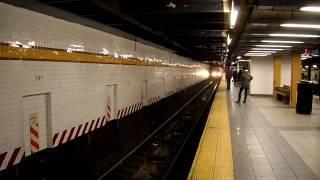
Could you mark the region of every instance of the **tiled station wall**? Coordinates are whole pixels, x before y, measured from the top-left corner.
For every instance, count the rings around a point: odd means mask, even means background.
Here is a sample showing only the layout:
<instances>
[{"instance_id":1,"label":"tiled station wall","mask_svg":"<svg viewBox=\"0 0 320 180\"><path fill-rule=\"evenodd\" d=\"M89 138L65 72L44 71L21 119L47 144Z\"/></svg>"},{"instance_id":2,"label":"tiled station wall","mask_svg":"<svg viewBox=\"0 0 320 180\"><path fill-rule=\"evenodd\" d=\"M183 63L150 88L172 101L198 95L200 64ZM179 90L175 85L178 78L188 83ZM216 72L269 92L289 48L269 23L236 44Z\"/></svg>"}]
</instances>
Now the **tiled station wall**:
<instances>
[{"instance_id":1,"label":"tiled station wall","mask_svg":"<svg viewBox=\"0 0 320 180\"><path fill-rule=\"evenodd\" d=\"M273 92L273 67L274 57L272 56L269 56L265 57L252 57L251 62L251 68L250 66L251 72L252 77L253 75L253 79L251 82L250 93L252 94L265 95L271 95Z\"/></svg>"},{"instance_id":2,"label":"tiled station wall","mask_svg":"<svg viewBox=\"0 0 320 180\"><path fill-rule=\"evenodd\" d=\"M291 61L292 57L290 56L282 56L281 65L281 82L280 86L286 85L291 86Z\"/></svg>"},{"instance_id":3,"label":"tiled station wall","mask_svg":"<svg viewBox=\"0 0 320 180\"><path fill-rule=\"evenodd\" d=\"M204 79L205 78L196 74L201 70L209 67L180 56L149 46L137 43L135 48L135 42L87 27L65 21L27 10L2 3L0 3L0 42L5 43L18 41L24 44L34 42L36 47L42 47L66 50L74 45L80 45L84 52L100 53L104 47L112 54L127 54L137 57L165 60L170 63L177 63L198 66L193 68L109 64L89 63L61 62L48 61L16 60L1 58L0 63L0 171L11 165L18 163L25 156L30 155L33 147L30 139L38 139L39 149L54 147L101 127L106 124L109 120L118 118L138 110L163 98ZM31 132L30 125L32 118L36 119L38 135ZM108 119L108 102L112 103L111 119ZM35 112L36 116L30 116L30 112ZM146 87L146 97L142 94ZM38 101L35 97L41 97Z\"/></svg>"}]
</instances>

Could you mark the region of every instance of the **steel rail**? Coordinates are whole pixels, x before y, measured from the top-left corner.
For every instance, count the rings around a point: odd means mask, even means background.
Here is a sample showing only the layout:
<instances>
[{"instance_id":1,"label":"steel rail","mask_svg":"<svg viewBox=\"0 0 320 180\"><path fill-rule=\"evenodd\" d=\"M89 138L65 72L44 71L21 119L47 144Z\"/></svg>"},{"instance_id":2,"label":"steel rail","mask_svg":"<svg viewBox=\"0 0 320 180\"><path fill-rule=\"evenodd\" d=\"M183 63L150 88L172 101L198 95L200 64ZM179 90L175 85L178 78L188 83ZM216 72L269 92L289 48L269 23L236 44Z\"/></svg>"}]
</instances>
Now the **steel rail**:
<instances>
[{"instance_id":1,"label":"steel rail","mask_svg":"<svg viewBox=\"0 0 320 180\"><path fill-rule=\"evenodd\" d=\"M174 118L183 110L196 98L206 89L213 83L213 81L209 81L211 82L209 83L203 88L194 96L187 102L177 111L171 116L163 123L156 129L147 137L132 150L125 156L114 165L111 168L98 178L98 180L101 180L111 173L111 172L119 166L128 158L133 154L140 148L148 141L160 130L166 125Z\"/></svg>"}]
</instances>

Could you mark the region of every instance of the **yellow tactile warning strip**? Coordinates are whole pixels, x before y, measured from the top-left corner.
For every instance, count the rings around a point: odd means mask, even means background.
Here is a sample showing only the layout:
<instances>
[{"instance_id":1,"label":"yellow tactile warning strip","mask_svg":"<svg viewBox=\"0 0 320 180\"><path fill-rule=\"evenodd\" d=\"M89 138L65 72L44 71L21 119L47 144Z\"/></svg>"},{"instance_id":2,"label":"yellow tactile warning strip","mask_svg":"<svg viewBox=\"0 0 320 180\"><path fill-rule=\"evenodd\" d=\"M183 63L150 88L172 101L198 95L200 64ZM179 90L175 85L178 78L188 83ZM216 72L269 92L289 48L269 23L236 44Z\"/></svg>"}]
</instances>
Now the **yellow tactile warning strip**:
<instances>
[{"instance_id":1,"label":"yellow tactile warning strip","mask_svg":"<svg viewBox=\"0 0 320 180\"><path fill-rule=\"evenodd\" d=\"M232 151L230 130L228 112L226 92L225 82L223 78L216 94L214 102L211 108L205 128L200 141L199 146L190 171L189 173L188 180L234 180L233 162L232 155Z\"/></svg>"}]
</instances>

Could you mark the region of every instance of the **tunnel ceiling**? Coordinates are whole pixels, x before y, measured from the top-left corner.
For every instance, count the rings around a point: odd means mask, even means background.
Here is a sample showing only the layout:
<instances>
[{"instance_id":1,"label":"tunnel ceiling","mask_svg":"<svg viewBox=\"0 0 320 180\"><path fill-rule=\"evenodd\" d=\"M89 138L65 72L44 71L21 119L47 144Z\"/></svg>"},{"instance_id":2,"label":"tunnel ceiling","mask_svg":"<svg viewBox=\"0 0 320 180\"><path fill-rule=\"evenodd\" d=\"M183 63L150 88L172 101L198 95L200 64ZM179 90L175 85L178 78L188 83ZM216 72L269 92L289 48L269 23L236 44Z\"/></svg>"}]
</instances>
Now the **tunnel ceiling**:
<instances>
[{"instance_id":1,"label":"tunnel ceiling","mask_svg":"<svg viewBox=\"0 0 320 180\"><path fill-rule=\"evenodd\" d=\"M297 51L303 52L306 48L311 49L318 48L320 43L320 38L272 37L269 34L275 33L320 35L320 29L312 29L281 27L280 25L284 23L297 23L320 24L320 12L308 12L300 11L300 8L306 6L320 6L320 0L234 0L235 7L239 12L235 27L234 29L230 29L230 16L231 0L116 0L30 0L26 1L16 0L3 0L6 2L15 4L50 15L103 30L107 27L111 27L133 35L124 37L139 41L141 38L170 49L176 52L180 55L186 56L202 62L220 61L226 59L228 54L228 60L235 60L237 56L242 56L257 45L265 45L262 40L297 41L304 42L299 44L282 44L291 47L274 53L285 55ZM90 19L106 27L102 28L98 24L83 23L74 19L69 17L75 14L85 19ZM229 34L232 40L227 53L227 34ZM35 8L35 2L44 6ZM65 11L59 12L60 8ZM70 14L63 14L67 12Z\"/></svg>"},{"instance_id":2,"label":"tunnel ceiling","mask_svg":"<svg viewBox=\"0 0 320 180\"><path fill-rule=\"evenodd\" d=\"M230 32L231 36L233 40L230 46L230 56L234 59L238 56L242 56L257 45L278 45L293 46L290 48L279 48L284 50L274 53L284 55L290 54L294 51L304 52L304 49L311 49L318 48L320 43L320 38L277 37L270 36L269 34L277 33L284 34L299 34L320 35L320 29L301 28L283 27L279 25L286 23L305 24L320 24L320 12L309 12L301 11L300 8L306 6L320 6L320 0L249 0L244 3L238 3L237 6L240 12L240 18L239 18L235 29ZM264 43L264 40L294 41L304 42L299 44L277 43Z\"/></svg>"},{"instance_id":3,"label":"tunnel ceiling","mask_svg":"<svg viewBox=\"0 0 320 180\"><path fill-rule=\"evenodd\" d=\"M223 0L131 0L43 0L39 0L41 3L66 10L73 13L121 30L176 51L178 54L192 58L196 60L203 61L222 60L226 53L226 46L225 44L227 31L229 26L229 12L224 10L228 5L224 4Z\"/></svg>"}]
</instances>

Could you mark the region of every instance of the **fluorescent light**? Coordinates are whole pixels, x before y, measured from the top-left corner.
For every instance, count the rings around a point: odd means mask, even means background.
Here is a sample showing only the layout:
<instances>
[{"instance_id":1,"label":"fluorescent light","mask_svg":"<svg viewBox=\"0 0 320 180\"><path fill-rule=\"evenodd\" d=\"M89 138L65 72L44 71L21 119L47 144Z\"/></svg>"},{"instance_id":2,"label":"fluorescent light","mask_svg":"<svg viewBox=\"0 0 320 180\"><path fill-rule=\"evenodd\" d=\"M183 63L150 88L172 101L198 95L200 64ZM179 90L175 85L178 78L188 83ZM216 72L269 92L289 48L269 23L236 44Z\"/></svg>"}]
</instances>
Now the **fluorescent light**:
<instances>
[{"instance_id":1,"label":"fluorescent light","mask_svg":"<svg viewBox=\"0 0 320 180\"><path fill-rule=\"evenodd\" d=\"M84 46L80 44L73 44L69 45L69 46L77 48L83 48Z\"/></svg>"},{"instance_id":2,"label":"fluorescent light","mask_svg":"<svg viewBox=\"0 0 320 180\"><path fill-rule=\"evenodd\" d=\"M288 27L303 28L309 28L320 29L320 25L318 24L292 24L286 23L288 24L281 24L280 26L284 27Z\"/></svg>"},{"instance_id":3,"label":"fluorescent light","mask_svg":"<svg viewBox=\"0 0 320 180\"><path fill-rule=\"evenodd\" d=\"M316 38L320 37L319 35L302 34L279 34L273 33L275 34L269 34L269 36L285 37L299 37L312 38Z\"/></svg>"},{"instance_id":4,"label":"fluorescent light","mask_svg":"<svg viewBox=\"0 0 320 180\"><path fill-rule=\"evenodd\" d=\"M229 46L230 45L232 40L229 35L228 33L227 40L227 45Z\"/></svg>"},{"instance_id":5,"label":"fluorescent light","mask_svg":"<svg viewBox=\"0 0 320 180\"><path fill-rule=\"evenodd\" d=\"M272 51L280 51L285 49L271 48L253 48L250 50L259 50Z\"/></svg>"},{"instance_id":6,"label":"fluorescent light","mask_svg":"<svg viewBox=\"0 0 320 180\"><path fill-rule=\"evenodd\" d=\"M271 55L273 53L253 53L247 52L249 53L245 53L245 55Z\"/></svg>"},{"instance_id":7,"label":"fluorescent light","mask_svg":"<svg viewBox=\"0 0 320 180\"><path fill-rule=\"evenodd\" d=\"M314 6L308 6L300 8L300 11L304 11L315 12L320 12L320 7Z\"/></svg>"},{"instance_id":8,"label":"fluorescent light","mask_svg":"<svg viewBox=\"0 0 320 180\"><path fill-rule=\"evenodd\" d=\"M259 54L254 55L248 54L243 55L246 56L268 56L268 54L263 54L257 55Z\"/></svg>"},{"instance_id":9,"label":"fluorescent light","mask_svg":"<svg viewBox=\"0 0 320 180\"><path fill-rule=\"evenodd\" d=\"M231 7L230 22L230 28L233 29L235 27L237 19L238 13L238 9L237 11L234 7L234 1L232 1Z\"/></svg>"},{"instance_id":10,"label":"fluorescent light","mask_svg":"<svg viewBox=\"0 0 320 180\"><path fill-rule=\"evenodd\" d=\"M276 51L259 51L255 50L251 50L247 52L252 53L260 53L258 52L263 53L276 53Z\"/></svg>"},{"instance_id":11,"label":"fluorescent light","mask_svg":"<svg viewBox=\"0 0 320 180\"><path fill-rule=\"evenodd\" d=\"M297 44L301 44L305 42L300 41L287 41L273 40L263 40L260 42L271 43L288 43Z\"/></svg>"},{"instance_id":12,"label":"fluorescent light","mask_svg":"<svg viewBox=\"0 0 320 180\"><path fill-rule=\"evenodd\" d=\"M244 54L259 54L257 55L262 54L268 54L269 55L273 53L251 53L249 52Z\"/></svg>"},{"instance_id":13,"label":"fluorescent light","mask_svg":"<svg viewBox=\"0 0 320 180\"><path fill-rule=\"evenodd\" d=\"M281 45L254 45L257 47L278 47L289 48L293 46Z\"/></svg>"}]
</instances>

